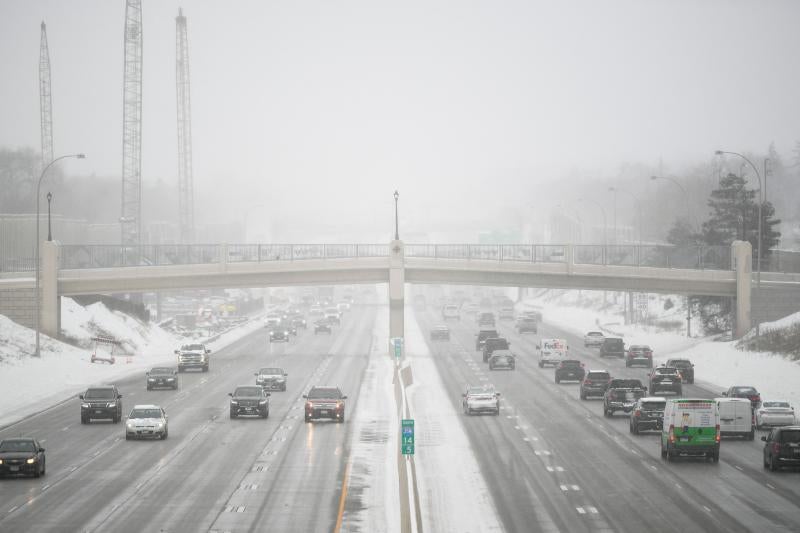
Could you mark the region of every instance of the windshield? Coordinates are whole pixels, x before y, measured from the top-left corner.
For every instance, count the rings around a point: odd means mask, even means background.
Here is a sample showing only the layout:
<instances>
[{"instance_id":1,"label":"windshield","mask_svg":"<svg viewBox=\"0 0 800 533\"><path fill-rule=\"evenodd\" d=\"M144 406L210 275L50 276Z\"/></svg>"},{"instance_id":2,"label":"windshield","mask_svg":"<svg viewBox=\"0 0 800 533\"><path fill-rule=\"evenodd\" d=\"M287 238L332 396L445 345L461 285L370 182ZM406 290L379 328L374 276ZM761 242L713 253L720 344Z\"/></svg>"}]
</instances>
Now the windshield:
<instances>
[{"instance_id":1,"label":"windshield","mask_svg":"<svg viewBox=\"0 0 800 533\"><path fill-rule=\"evenodd\" d=\"M596 380L606 380L610 379L610 374L609 374L605 372L590 372L587 377Z\"/></svg>"},{"instance_id":2,"label":"windshield","mask_svg":"<svg viewBox=\"0 0 800 533\"><path fill-rule=\"evenodd\" d=\"M151 375L158 374L171 374L173 373L173 369L169 368L153 368L150 372Z\"/></svg>"},{"instance_id":3,"label":"windshield","mask_svg":"<svg viewBox=\"0 0 800 533\"><path fill-rule=\"evenodd\" d=\"M763 402L763 407L766 408L790 408L790 404L788 402L776 401L769 401L767 402Z\"/></svg>"},{"instance_id":4,"label":"windshield","mask_svg":"<svg viewBox=\"0 0 800 533\"><path fill-rule=\"evenodd\" d=\"M321 399L336 398L340 398L341 394L338 389L334 388L314 388L309 391L308 396L309 399Z\"/></svg>"},{"instance_id":5,"label":"windshield","mask_svg":"<svg viewBox=\"0 0 800 533\"><path fill-rule=\"evenodd\" d=\"M234 396L239 397L257 397L262 396L262 391L261 387L239 387L234 391Z\"/></svg>"},{"instance_id":6,"label":"windshield","mask_svg":"<svg viewBox=\"0 0 800 533\"><path fill-rule=\"evenodd\" d=\"M184 351L203 351L204 349L204 345L200 344L186 344L188 345L183 345L181 349Z\"/></svg>"},{"instance_id":7,"label":"windshield","mask_svg":"<svg viewBox=\"0 0 800 533\"><path fill-rule=\"evenodd\" d=\"M281 375L283 374L283 370L279 368L263 368L260 370L260 374L271 375Z\"/></svg>"},{"instance_id":8,"label":"windshield","mask_svg":"<svg viewBox=\"0 0 800 533\"><path fill-rule=\"evenodd\" d=\"M469 388L468 394L495 394L494 388L490 387L474 386Z\"/></svg>"},{"instance_id":9,"label":"windshield","mask_svg":"<svg viewBox=\"0 0 800 533\"><path fill-rule=\"evenodd\" d=\"M649 401L647 402L642 402L641 408L645 410L656 410L663 411L667 402L653 402Z\"/></svg>"},{"instance_id":10,"label":"windshield","mask_svg":"<svg viewBox=\"0 0 800 533\"><path fill-rule=\"evenodd\" d=\"M780 439L780 443L800 443L800 430L785 430L781 432Z\"/></svg>"},{"instance_id":11,"label":"windshield","mask_svg":"<svg viewBox=\"0 0 800 533\"><path fill-rule=\"evenodd\" d=\"M690 362L686 360L673 360L675 361L671 361L671 366L678 368L686 368L691 366Z\"/></svg>"},{"instance_id":12,"label":"windshield","mask_svg":"<svg viewBox=\"0 0 800 533\"><path fill-rule=\"evenodd\" d=\"M149 408L147 409L136 409L132 410L129 416L130 419L142 419L161 418L161 409Z\"/></svg>"},{"instance_id":13,"label":"windshield","mask_svg":"<svg viewBox=\"0 0 800 533\"><path fill-rule=\"evenodd\" d=\"M84 396L84 399L115 399L114 389L88 389Z\"/></svg>"},{"instance_id":14,"label":"windshield","mask_svg":"<svg viewBox=\"0 0 800 533\"><path fill-rule=\"evenodd\" d=\"M5 440L0 443L0 452L32 452L36 451L35 443L31 440Z\"/></svg>"},{"instance_id":15,"label":"windshield","mask_svg":"<svg viewBox=\"0 0 800 533\"><path fill-rule=\"evenodd\" d=\"M748 395L757 394L757 392L754 388L750 387L738 387L734 389L734 393L737 394L746 394Z\"/></svg>"}]
</instances>

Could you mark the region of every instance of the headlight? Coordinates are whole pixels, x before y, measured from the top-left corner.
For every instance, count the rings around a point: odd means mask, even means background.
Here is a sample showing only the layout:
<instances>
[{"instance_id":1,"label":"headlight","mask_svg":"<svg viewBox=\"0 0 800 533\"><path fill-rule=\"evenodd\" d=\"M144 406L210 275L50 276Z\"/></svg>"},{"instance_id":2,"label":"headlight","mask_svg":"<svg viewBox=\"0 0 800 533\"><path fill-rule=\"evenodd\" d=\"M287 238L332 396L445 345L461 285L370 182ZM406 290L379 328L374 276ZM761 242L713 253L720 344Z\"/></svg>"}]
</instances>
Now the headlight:
<instances>
[{"instance_id":1,"label":"headlight","mask_svg":"<svg viewBox=\"0 0 800 533\"><path fill-rule=\"evenodd\" d=\"M167 381L173 381L176 379L174 378L170 377L172 378L168 378Z\"/></svg>"},{"instance_id":2,"label":"headlight","mask_svg":"<svg viewBox=\"0 0 800 533\"><path fill-rule=\"evenodd\" d=\"M234 405L238 405L238 401L236 400L231 400L230 403Z\"/></svg>"},{"instance_id":3,"label":"headlight","mask_svg":"<svg viewBox=\"0 0 800 533\"><path fill-rule=\"evenodd\" d=\"M126 425L127 425L128 428L133 428L134 426L134 422L132 421L128 421Z\"/></svg>"},{"instance_id":4,"label":"headlight","mask_svg":"<svg viewBox=\"0 0 800 533\"><path fill-rule=\"evenodd\" d=\"M88 408L91 406L87 403L82 403L81 406L83 408Z\"/></svg>"},{"instance_id":5,"label":"headlight","mask_svg":"<svg viewBox=\"0 0 800 533\"><path fill-rule=\"evenodd\" d=\"M273 336L274 334L273 330L272 332L271 330L269 333L270 336Z\"/></svg>"},{"instance_id":6,"label":"headlight","mask_svg":"<svg viewBox=\"0 0 800 533\"><path fill-rule=\"evenodd\" d=\"M26 462L28 464L34 464L37 460L37 458L35 457L30 457L32 458L28 458Z\"/></svg>"},{"instance_id":7,"label":"headlight","mask_svg":"<svg viewBox=\"0 0 800 533\"><path fill-rule=\"evenodd\" d=\"M267 401L265 398L264 400L260 400L259 403L260 404L266 404L267 402Z\"/></svg>"},{"instance_id":8,"label":"headlight","mask_svg":"<svg viewBox=\"0 0 800 533\"><path fill-rule=\"evenodd\" d=\"M148 378L148 382L153 382L156 380L153 378Z\"/></svg>"},{"instance_id":9,"label":"headlight","mask_svg":"<svg viewBox=\"0 0 800 533\"><path fill-rule=\"evenodd\" d=\"M160 422L156 422L155 426L160 429L161 428L164 426L163 422L159 421Z\"/></svg>"},{"instance_id":10,"label":"headlight","mask_svg":"<svg viewBox=\"0 0 800 533\"><path fill-rule=\"evenodd\" d=\"M116 402L108 402L107 407L110 408L114 407L116 406Z\"/></svg>"},{"instance_id":11,"label":"headlight","mask_svg":"<svg viewBox=\"0 0 800 533\"><path fill-rule=\"evenodd\" d=\"M288 329L287 331L284 331L285 336L286 335L290 334L289 333Z\"/></svg>"},{"instance_id":12,"label":"headlight","mask_svg":"<svg viewBox=\"0 0 800 533\"><path fill-rule=\"evenodd\" d=\"M306 406L305 404L306 409L311 409L313 408L313 404L310 402L306 402Z\"/></svg>"},{"instance_id":13,"label":"headlight","mask_svg":"<svg viewBox=\"0 0 800 533\"><path fill-rule=\"evenodd\" d=\"M0 460L0 465L4 464L3 463L3 461L1 458Z\"/></svg>"}]
</instances>

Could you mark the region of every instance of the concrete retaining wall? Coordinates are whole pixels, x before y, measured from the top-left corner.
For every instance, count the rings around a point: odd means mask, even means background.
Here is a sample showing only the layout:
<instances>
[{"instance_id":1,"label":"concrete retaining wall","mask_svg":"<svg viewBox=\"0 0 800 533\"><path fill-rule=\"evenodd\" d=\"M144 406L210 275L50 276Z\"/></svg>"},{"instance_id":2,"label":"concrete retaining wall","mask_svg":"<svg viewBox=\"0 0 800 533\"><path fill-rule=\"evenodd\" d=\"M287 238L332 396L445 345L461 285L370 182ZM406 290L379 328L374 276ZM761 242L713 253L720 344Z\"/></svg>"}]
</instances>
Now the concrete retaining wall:
<instances>
[{"instance_id":1,"label":"concrete retaining wall","mask_svg":"<svg viewBox=\"0 0 800 533\"><path fill-rule=\"evenodd\" d=\"M768 289L766 288L758 289L755 282L752 287L752 301L751 318L754 325L764 322L774 321L794 313L800 311L800 290L788 288L782 289Z\"/></svg>"},{"instance_id":2,"label":"concrete retaining wall","mask_svg":"<svg viewBox=\"0 0 800 533\"><path fill-rule=\"evenodd\" d=\"M35 328L36 305L34 289L2 289L0 292L0 313L21 325L31 328Z\"/></svg>"}]
</instances>

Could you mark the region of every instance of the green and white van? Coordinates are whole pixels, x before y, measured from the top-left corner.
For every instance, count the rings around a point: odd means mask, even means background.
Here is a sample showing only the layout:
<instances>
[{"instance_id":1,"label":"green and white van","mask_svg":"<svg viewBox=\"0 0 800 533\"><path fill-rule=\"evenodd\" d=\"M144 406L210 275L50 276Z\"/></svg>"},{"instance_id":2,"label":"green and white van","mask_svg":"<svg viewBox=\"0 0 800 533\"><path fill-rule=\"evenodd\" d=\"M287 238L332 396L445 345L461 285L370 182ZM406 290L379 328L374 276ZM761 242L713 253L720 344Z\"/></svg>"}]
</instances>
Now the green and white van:
<instances>
[{"instance_id":1,"label":"green and white van","mask_svg":"<svg viewBox=\"0 0 800 533\"><path fill-rule=\"evenodd\" d=\"M668 399L665 407L661 438L661 456L669 461L681 455L690 456L703 456L715 462L719 461L720 435L720 417L716 402L712 399L690 399Z\"/></svg>"}]
</instances>

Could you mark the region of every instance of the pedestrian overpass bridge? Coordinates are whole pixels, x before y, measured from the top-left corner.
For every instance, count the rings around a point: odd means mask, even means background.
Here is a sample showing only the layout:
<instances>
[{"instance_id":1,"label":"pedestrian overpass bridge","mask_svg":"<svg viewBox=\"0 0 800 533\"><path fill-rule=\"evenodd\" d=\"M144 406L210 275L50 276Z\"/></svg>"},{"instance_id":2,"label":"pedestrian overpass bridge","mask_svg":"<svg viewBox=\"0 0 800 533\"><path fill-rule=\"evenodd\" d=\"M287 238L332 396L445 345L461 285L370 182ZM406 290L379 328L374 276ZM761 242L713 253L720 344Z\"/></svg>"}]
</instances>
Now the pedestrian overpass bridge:
<instances>
[{"instance_id":1,"label":"pedestrian overpass bridge","mask_svg":"<svg viewBox=\"0 0 800 533\"><path fill-rule=\"evenodd\" d=\"M60 296L102 293L154 292L163 290L374 283L389 283L391 326L391 336L402 336L404 283L453 284L624 291L732 297L736 302L736 334L741 335L750 329L751 289L754 280L751 245L741 240L729 246L541 245L407 244L398 240L387 244L253 245L168 245L146 246L94 245L61 245L56 242L43 242L41 253L41 330L50 335L58 334ZM796 292L800 309L800 267L791 272L761 272L760 288ZM0 279L0 291L35 287L33 273L6 273Z\"/></svg>"}]
</instances>

